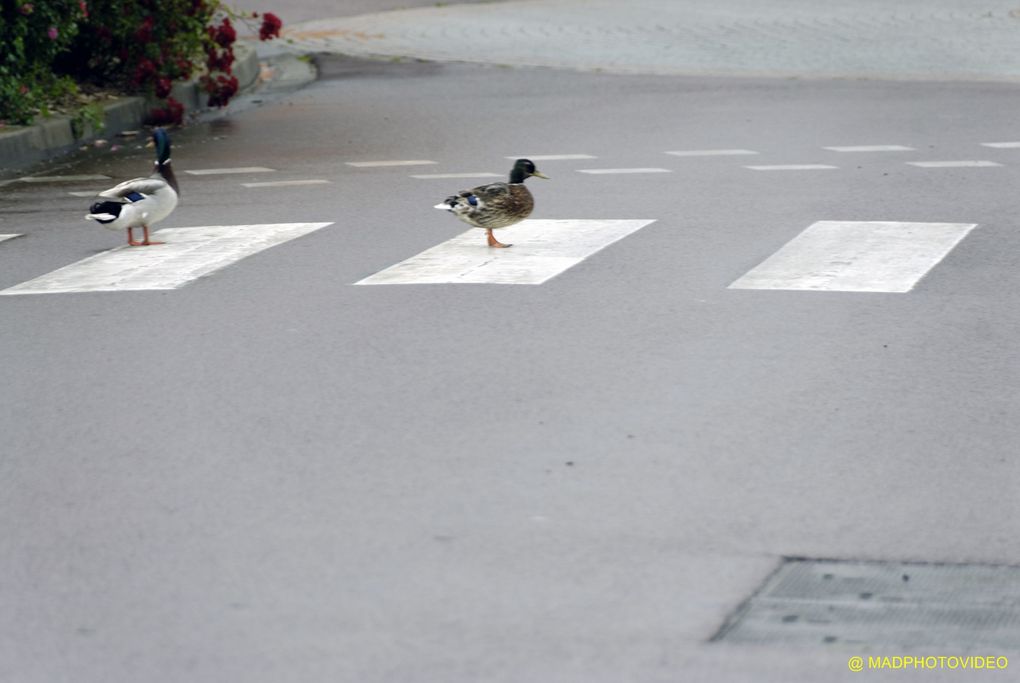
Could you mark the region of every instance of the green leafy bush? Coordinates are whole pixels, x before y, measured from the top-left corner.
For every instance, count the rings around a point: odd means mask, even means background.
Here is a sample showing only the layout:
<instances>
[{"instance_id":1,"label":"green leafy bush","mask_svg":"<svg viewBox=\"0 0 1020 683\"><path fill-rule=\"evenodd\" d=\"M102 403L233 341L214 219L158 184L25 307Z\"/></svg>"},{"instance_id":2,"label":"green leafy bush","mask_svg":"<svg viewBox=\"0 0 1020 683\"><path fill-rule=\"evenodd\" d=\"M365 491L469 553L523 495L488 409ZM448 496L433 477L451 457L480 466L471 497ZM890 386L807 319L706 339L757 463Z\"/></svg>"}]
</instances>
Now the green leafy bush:
<instances>
[{"instance_id":1,"label":"green leafy bush","mask_svg":"<svg viewBox=\"0 0 1020 683\"><path fill-rule=\"evenodd\" d=\"M73 81L54 74L51 65L58 54L67 49L77 35L79 23L88 12L86 2L79 0L0 0L0 109L0 120L18 124L30 122L37 111L46 111L47 102L74 91Z\"/></svg>"},{"instance_id":2,"label":"green leafy bush","mask_svg":"<svg viewBox=\"0 0 1020 683\"><path fill-rule=\"evenodd\" d=\"M258 20L259 14L242 15L219 0L37 0L37 4L1 0L3 10L0 16L0 39L17 48L0 63L0 120L25 123L61 82L65 88L70 81L124 91L144 93L163 101L148 116L153 123L180 123L185 108L170 96L173 82L198 76L211 106L225 106L237 92L239 83L232 72L236 34L232 20ZM281 22L274 14L261 15L260 38L266 41L279 35ZM38 96L26 99L26 87Z\"/></svg>"}]
</instances>

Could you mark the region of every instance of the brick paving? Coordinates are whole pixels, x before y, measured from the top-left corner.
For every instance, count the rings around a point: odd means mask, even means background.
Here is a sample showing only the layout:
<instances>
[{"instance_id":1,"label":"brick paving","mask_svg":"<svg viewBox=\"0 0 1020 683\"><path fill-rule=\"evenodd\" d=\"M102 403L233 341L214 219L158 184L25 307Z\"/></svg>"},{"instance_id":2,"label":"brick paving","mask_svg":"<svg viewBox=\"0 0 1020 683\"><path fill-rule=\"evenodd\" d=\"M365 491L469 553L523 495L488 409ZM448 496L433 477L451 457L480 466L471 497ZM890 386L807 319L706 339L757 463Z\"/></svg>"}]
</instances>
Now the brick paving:
<instances>
[{"instance_id":1,"label":"brick paving","mask_svg":"<svg viewBox=\"0 0 1020 683\"><path fill-rule=\"evenodd\" d=\"M516 0L505 2L421 8L313 21L292 25L288 34L297 49L364 56L413 57L431 60L524 65L626 73L746 75L941 80L1014 80L1020 77L1020 3L1013 0L773 0Z\"/></svg>"}]
</instances>

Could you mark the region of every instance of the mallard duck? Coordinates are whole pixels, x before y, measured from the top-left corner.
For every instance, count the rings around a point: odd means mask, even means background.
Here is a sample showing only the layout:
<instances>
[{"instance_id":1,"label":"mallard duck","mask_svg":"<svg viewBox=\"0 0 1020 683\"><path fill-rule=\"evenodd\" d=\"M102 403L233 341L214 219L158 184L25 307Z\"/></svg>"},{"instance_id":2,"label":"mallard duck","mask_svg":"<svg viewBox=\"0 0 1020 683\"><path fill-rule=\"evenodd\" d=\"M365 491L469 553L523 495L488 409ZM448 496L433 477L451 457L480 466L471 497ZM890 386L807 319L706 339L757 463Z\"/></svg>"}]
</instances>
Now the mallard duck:
<instances>
[{"instance_id":1,"label":"mallard duck","mask_svg":"<svg viewBox=\"0 0 1020 683\"><path fill-rule=\"evenodd\" d=\"M532 176L548 179L548 177L537 170L533 162L527 159L518 159L509 173L509 183L499 182L464 190L447 198L433 208L450 211L465 223L486 230L488 245L495 248L505 248L513 245L500 243L493 235L493 229L503 228L519 222L530 215L534 206L533 196L524 184L525 179Z\"/></svg>"},{"instance_id":2,"label":"mallard duck","mask_svg":"<svg viewBox=\"0 0 1020 683\"><path fill-rule=\"evenodd\" d=\"M126 228L129 246L148 246L162 243L150 241L149 227L167 217L177 205L179 196L178 185L171 166L170 151L170 138L164 129L156 128L152 135L152 142L156 149L155 171L148 177L128 180L100 193L98 197L103 201L94 202L85 218L96 221L111 230ZM140 242L135 239L133 229L141 226L144 236Z\"/></svg>"}]
</instances>

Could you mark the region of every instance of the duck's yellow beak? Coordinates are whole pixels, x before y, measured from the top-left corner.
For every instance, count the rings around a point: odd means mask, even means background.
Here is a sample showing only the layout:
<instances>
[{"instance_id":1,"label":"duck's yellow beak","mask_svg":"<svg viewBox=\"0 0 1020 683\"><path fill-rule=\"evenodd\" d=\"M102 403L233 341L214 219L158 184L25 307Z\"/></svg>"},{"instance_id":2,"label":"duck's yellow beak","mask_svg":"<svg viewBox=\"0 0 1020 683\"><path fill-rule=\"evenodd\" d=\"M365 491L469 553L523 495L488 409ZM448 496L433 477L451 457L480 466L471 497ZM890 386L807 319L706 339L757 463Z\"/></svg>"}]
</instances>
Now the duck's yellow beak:
<instances>
[{"instance_id":1,"label":"duck's yellow beak","mask_svg":"<svg viewBox=\"0 0 1020 683\"><path fill-rule=\"evenodd\" d=\"M546 175L536 170L536 171L532 172L531 175L537 177L545 179L549 179L550 178Z\"/></svg>"}]
</instances>

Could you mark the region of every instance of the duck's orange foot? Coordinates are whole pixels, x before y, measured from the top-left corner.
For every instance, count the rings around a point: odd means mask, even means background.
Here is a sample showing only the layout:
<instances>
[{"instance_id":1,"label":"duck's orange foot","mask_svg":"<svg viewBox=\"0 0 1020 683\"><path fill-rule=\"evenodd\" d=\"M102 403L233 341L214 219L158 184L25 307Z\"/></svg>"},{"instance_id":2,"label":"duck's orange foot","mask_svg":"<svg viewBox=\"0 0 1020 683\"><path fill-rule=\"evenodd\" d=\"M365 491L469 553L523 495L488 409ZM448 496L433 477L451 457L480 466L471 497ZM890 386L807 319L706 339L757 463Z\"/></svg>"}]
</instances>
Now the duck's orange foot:
<instances>
[{"instance_id":1,"label":"duck's orange foot","mask_svg":"<svg viewBox=\"0 0 1020 683\"><path fill-rule=\"evenodd\" d=\"M500 242L495 238L493 234L492 229L487 229L487 236L488 246L494 248L507 248L512 246L512 244L505 244Z\"/></svg>"},{"instance_id":2,"label":"duck's orange foot","mask_svg":"<svg viewBox=\"0 0 1020 683\"><path fill-rule=\"evenodd\" d=\"M134 240L133 229L132 227L127 228L128 236L128 244L131 246L148 246L165 244L163 242L150 240L148 226L142 226L143 230L143 241Z\"/></svg>"}]
</instances>

